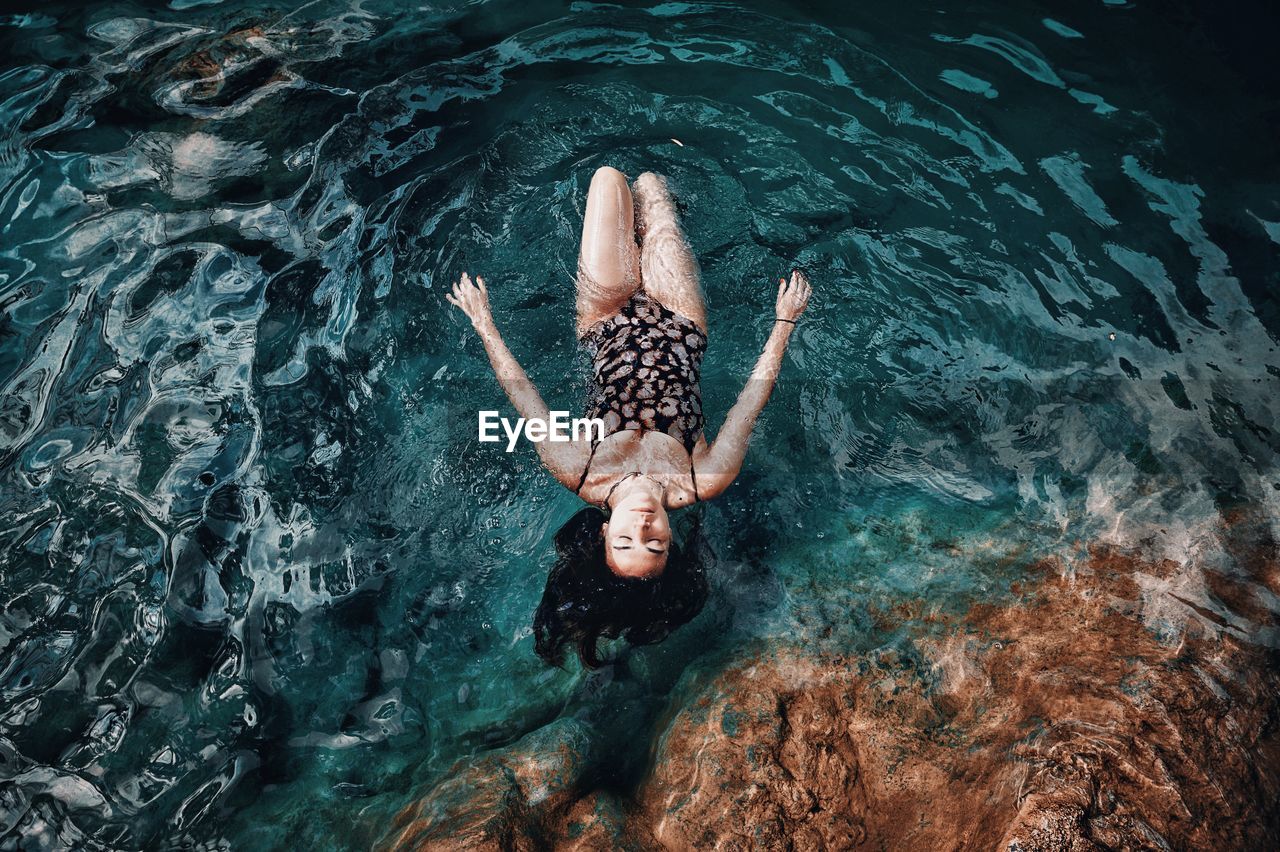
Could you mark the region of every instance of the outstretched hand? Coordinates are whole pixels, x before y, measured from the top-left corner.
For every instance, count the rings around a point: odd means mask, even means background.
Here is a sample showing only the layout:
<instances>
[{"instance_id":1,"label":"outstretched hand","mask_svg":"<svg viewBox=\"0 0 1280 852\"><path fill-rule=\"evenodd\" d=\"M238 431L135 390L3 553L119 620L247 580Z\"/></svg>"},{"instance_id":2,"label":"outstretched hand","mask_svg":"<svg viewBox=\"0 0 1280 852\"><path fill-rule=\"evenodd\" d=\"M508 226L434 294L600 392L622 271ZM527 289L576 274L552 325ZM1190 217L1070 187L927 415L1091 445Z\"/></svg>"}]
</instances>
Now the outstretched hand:
<instances>
[{"instance_id":1,"label":"outstretched hand","mask_svg":"<svg viewBox=\"0 0 1280 852\"><path fill-rule=\"evenodd\" d=\"M795 322L806 309L811 293L810 283L805 273L798 269L793 269L790 280L781 279L775 306L775 314L778 319Z\"/></svg>"},{"instance_id":2,"label":"outstretched hand","mask_svg":"<svg viewBox=\"0 0 1280 852\"><path fill-rule=\"evenodd\" d=\"M447 301L464 312L471 321L474 328L480 330L493 322L484 278L477 276L473 281L467 272L463 272L459 281L452 285L451 293L444 296Z\"/></svg>"}]
</instances>

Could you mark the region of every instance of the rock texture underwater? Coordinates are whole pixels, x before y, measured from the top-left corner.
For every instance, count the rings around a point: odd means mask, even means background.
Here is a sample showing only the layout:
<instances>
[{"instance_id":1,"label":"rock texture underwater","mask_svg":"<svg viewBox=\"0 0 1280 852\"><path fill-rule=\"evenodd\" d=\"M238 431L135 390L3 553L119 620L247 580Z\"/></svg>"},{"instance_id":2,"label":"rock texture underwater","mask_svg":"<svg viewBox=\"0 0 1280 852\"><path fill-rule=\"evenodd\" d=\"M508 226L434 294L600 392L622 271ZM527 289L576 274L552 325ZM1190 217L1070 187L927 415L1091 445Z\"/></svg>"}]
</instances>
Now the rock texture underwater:
<instances>
[{"instance_id":1,"label":"rock texture underwater","mask_svg":"<svg viewBox=\"0 0 1280 852\"><path fill-rule=\"evenodd\" d=\"M1280 295L1280 174L1273 4L1090 3L574 2L323 0L289 6L221 0L20 4L0 17L0 849L1272 850L1280 837ZM505 337L553 407L578 410L583 383L573 347L573 279L587 183L598 166L666 174L702 268L711 325L702 394L713 435L765 338L777 275L801 264L816 288L737 484L698 513L711 591L702 613L659 645L606 644L603 668L547 667L534 655L530 623L551 563L553 535L580 506L521 451L476 442L475 409L506 407L472 331L442 296L462 269L485 274Z\"/></svg>"}]
</instances>

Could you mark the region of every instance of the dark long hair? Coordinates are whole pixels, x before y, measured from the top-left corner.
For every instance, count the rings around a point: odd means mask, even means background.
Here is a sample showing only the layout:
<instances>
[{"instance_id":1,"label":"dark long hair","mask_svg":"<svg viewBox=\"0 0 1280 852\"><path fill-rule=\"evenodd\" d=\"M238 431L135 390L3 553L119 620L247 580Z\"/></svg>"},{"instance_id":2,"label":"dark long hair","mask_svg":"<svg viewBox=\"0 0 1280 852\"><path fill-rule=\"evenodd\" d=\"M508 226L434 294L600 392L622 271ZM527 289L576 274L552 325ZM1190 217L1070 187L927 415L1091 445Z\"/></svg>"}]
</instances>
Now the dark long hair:
<instances>
[{"instance_id":1,"label":"dark long hair","mask_svg":"<svg viewBox=\"0 0 1280 852\"><path fill-rule=\"evenodd\" d=\"M534 617L535 651L547 664L561 666L565 644L573 644L583 665L591 669L603 665L597 650L598 639L624 637L632 646L659 643L677 628L691 620L702 608L709 592L704 569L704 550L699 533L700 519L696 514L682 548L677 545L673 536L665 569L654 578L626 578L615 575L605 562L604 539L601 526L607 518L600 509L587 506L570 519L555 535L556 561L549 574L544 593Z\"/></svg>"}]
</instances>

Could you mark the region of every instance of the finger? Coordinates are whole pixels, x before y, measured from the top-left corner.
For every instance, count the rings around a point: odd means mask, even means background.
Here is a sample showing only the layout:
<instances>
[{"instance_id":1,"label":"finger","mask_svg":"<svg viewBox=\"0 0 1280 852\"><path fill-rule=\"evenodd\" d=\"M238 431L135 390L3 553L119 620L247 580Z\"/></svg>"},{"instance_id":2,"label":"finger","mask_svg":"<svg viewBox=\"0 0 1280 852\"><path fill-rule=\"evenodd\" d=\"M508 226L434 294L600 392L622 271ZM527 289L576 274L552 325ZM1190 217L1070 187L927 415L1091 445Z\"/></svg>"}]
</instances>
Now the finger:
<instances>
[{"instance_id":1,"label":"finger","mask_svg":"<svg viewBox=\"0 0 1280 852\"><path fill-rule=\"evenodd\" d=\"M479 288L482 292L487 294L487 288L483 277L477 276L476 282L477 280Z\"/></svg>"},{"instance_id":2,"label":"finger","mask_svg":"<svg viewBox=\"0 0 1280 852\"><path fill-rule=\"evenodd\" d=\"M457 300L450 294L446 294L444 298L448 302L456 307L461 307Z\"/></svg>"}]
</instances>

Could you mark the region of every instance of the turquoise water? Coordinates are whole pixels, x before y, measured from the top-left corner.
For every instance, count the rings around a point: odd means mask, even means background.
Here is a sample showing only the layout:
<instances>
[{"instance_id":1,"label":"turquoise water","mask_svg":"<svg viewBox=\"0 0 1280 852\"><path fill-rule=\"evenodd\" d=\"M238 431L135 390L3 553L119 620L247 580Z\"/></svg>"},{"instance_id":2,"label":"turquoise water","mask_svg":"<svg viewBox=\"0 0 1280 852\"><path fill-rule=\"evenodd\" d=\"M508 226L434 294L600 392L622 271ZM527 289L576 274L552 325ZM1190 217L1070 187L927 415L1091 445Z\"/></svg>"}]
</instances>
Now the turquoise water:
<instances>
[{"instance_id":1,"label":"turquoise water","mask_svg":"<svg viewBox=\"0 0 1280 852\"><path fill-rule=\"evenodd\" d=\"M1057 555L1068 568L1094 540L1134 545L1168 558L1226 559L1203 532L1234 506L1277 516L1277 254L1280 237L1274 72L1263 64L1259 19L1195 19L1164 4L758 4L436 3L307 3L290 12L256 3L48 5L0 17L0 548L0 826L6 846L135 848L223 842L234 848L362 848L378 837L388 816L460 758L505 745L566 715L590 719L616 760L602 783L625 789L643 761L656 710L685 671L713 667L736 649L789 637L866 651L894 645L872 614L908 599L945 611L1004 596L1035 558ZM670 639L594 676L542 666L529 628L551 560L551 536L579 505L522 451L476 442L475 409L506 407L473 332L442 295L462 269L486 275L500 329L554 408L577 408L584 378L573 366L572 281L587 184L598 165L667 174L704 273L712 333L702 387L713 432L753 364L771 319L772 280L799 263L816 287L738 484L701 512L714 551L711 598L701 616ZM1192 583L1179 598L1221 609ZM1161 618L1193 617L1171 603Z\"/></svg>"}]
</instances>

